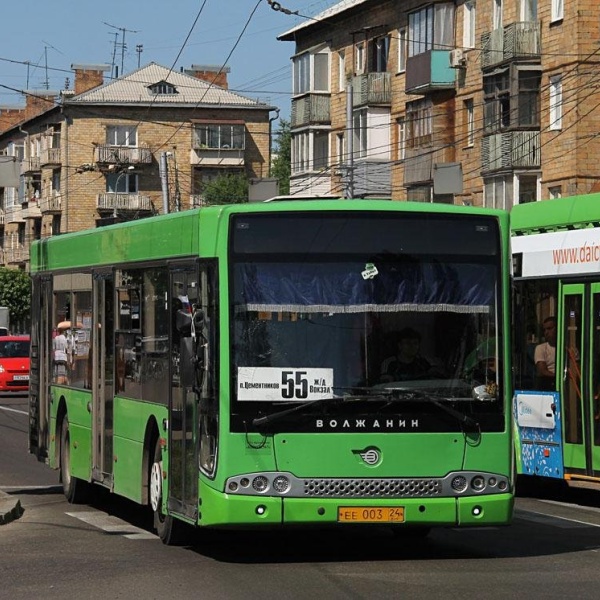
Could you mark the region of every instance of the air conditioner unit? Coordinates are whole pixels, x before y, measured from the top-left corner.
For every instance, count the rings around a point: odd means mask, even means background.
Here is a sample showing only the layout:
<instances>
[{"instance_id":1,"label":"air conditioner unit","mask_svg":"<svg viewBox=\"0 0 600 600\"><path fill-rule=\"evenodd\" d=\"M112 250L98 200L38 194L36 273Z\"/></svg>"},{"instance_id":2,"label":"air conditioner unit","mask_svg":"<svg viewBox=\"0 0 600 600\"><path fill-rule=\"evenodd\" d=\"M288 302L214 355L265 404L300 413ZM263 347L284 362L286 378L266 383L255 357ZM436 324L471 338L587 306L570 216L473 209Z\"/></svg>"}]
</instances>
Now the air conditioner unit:
<instances>
[{"instance_id":1,"label":"air conditioner unit","mask_svg":"<svg viewBox=\"0 0 600 600\"><path fill-rule=\"evenodd\" d=\"M462 48L457 48L450 51L450 67L455 68L461 68L466 67L466 59L464 51Z\"/></svg>"}]
</instances>

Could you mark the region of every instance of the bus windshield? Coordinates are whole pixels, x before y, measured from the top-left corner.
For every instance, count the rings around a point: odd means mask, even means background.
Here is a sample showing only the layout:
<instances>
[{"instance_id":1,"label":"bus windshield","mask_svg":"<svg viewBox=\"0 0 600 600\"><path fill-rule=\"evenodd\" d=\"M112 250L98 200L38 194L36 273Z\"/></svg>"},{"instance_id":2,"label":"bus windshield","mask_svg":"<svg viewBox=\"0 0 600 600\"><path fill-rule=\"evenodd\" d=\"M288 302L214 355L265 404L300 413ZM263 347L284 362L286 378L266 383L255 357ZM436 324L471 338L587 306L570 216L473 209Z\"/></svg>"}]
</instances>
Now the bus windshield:
<instances>
[{"instance_id":1,"label":"bus windshield","mask_svg":"<svg viewBox=\"0 0 600 600\"><path fill-rule=\"evenodd\" d=\"M349 431L362 426L361 415L370 415L363 426L376 428L383 423L397 424L400 413L436 415L426 426L428 431L458 428L457 419L449 418L448 411L439 410L439 402L450 404L486 428L501 428L501 330L498 311L500 262L498 225L492 217L401 213L358 215L287 214L236 216L232 223L233 247L231 281L233 332L232 351L232 430L252 430L252 424L269 423L283 431L315 431L326 422L338 424L347 417ZM279 412L283 418L260 418ZM291 412L286 410L300 403L304 404Z\"/></svg>"}]
</instances>

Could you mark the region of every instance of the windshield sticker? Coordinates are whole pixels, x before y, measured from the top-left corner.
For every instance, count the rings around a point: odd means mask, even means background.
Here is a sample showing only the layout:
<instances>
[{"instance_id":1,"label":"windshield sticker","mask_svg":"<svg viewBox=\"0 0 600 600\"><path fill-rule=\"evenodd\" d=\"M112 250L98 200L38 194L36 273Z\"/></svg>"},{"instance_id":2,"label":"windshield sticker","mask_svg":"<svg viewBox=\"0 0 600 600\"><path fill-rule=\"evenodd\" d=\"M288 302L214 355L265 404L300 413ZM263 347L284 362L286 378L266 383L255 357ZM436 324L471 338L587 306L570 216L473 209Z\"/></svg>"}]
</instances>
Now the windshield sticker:
<instances>
[{"instance_id":1,"label":"windshield sticker","mask_svg":"<svg viewBox=\"0 0 600 600\"><path fill-rule=\"evenodd\" d=\"M333 397L333 369L327 368L286 368L264 367L238 367L238 401L245 401L311 401Z\"/></svg>"},{"instance_id":2,"label":"windshield sticker","mask_svg":"<svg viewBox=\"0 0 600 600\"><path fill-rule=\"evenodd\" d=\"M373 279L378 275L378 270L376 266L372 263L366 263L365 268L365 270L361 273L364 280Z\"/></svg>"}]
</instances>

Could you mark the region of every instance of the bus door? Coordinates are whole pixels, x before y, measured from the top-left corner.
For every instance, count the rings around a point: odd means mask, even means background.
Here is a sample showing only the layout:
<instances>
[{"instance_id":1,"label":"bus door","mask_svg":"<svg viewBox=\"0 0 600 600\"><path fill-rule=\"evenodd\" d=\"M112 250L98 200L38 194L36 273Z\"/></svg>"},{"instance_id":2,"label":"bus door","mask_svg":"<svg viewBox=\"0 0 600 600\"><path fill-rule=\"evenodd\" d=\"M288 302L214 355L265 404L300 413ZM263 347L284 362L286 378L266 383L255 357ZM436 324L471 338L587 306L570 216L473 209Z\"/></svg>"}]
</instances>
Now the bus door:
<instances>
[{"instance_id":1,"label":"bus door","mask_svg":"<svg viewBox=\"0 0 600 600\"><path fill-rule=\"evenodd\" d=\"M92 332L92 377L93 455L93 468L92 475L93 479L107 485L111 484L113 471L113 411L114 387L114 347L112 335L114 328L114 317L115 295L113 276L111 271L95 272L93 280L93 311L94 319Z\"/></svg>"},{"instance_id":2,"label":"bus door","mask_svg":"<svg viewBox=\"0 0 600 600\"><path fill-rule=\"evenodd\" d=\"M564 465L567 472L573 475L600 476L600 407L598 399L600 392L600 284L567 284L561 286L559 332L557 342L557 372L561 375L558 379L559 390L562 396L564 443Z\"/></svg>"},{"instance_id":3,"label":"bus door","mask_svg":"<svg viewBox=\"0 0 600 600\"><path fill-rule=\"evenodd\" d=\"M198 491L198 412L198 402L194 384L194 345L192 335L192 311L198 297L198 268L196 264L172 265L170 271L170 287L169 302L171 317L170 331L171 347L171 367L169 403L169 488L168 507L170 511L195 520L197 515Z\"/></svg>"}]
</instances>

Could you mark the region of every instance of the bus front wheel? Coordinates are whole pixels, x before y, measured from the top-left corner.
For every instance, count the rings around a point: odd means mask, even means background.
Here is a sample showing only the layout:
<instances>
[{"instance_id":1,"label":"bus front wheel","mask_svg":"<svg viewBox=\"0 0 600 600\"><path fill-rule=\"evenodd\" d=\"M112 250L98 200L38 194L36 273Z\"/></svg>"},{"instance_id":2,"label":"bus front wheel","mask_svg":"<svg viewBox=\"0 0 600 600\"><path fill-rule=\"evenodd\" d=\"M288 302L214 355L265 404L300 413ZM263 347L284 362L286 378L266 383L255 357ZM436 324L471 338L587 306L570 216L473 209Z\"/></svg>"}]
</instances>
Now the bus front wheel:
<instances>
[{"instance_id":1,"label":"bus front wheel","mask_svg":"<svg viewBox=\"0 0 600 600\"><path fill-rule=\"evenodd\" d=\"M184 537L185 524L175 519L170 515L165 515L162 510L163 496L163 484L162 451L160 442L157 438L154 448L154 452L153 459L150 471L149 484L149 495L150 503L154 516L154 526L161 541L168 545L177 545L183 543Z\"/></svg>"}]
</instances>

